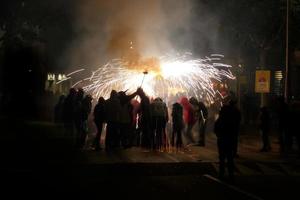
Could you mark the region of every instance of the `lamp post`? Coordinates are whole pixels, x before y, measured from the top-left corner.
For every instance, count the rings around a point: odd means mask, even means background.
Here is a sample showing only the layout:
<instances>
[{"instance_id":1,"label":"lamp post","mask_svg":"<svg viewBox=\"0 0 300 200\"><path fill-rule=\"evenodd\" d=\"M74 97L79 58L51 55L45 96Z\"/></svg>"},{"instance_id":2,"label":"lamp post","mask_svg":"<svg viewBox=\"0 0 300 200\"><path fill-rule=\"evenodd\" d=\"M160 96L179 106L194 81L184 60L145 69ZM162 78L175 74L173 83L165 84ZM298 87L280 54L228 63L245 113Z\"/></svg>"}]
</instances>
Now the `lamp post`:
<instances>
[{"instance_id":1,"label":"lamp post","mask_svg":"<svg viewBox=\"0 0 300 200\"><path fill-rule=\"evenodd\" d=\"M286 0L286 47L285 64L285 81L284 96L286 103L288 100L288 79L289 67L288 69L289 61L289 0Z\"/></svg>"},{"instance_id":2,"label":"lamp post","mask_svg":"<svg viewBox=\"0 0 300 200\"><path fill-rule=\"evenodd\" d=\"M242 65L240 64L238 64L237 77L237 97L238 103L237 101L239 110L241 107L241 96L240 91L241 93L241 89L240 86L241 88L241 83L239 82L241 82L240 78L241 80Z\"/></svg>"}]
</instances>

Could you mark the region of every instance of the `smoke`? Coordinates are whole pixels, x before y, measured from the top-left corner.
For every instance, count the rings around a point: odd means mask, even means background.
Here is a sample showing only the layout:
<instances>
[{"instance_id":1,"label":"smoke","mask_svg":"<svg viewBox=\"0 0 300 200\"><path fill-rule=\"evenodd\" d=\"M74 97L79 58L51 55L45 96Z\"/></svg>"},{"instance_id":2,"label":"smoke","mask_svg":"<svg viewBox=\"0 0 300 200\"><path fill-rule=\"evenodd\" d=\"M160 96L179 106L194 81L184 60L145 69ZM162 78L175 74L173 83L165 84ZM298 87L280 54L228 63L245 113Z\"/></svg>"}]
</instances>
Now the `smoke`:
<instances>
[{"instance_id":1,"label":"smoke","mask_svg":"<svg viewBox=\"0 0 300 200\"><path fill-rule=\"evenodd\" d=\"M215 18L205 16L199 19L199 14L204 13L203 7L198 2L195 6L196 1L190 0L179 1L173 0L77 0L76 11L74 15L73 28L76 34L70 46L67 50L63 60L65 65L77 68L80 66L99 66L109 59L119 57L126 55L133 49L137 57L151 57L160 56L171 51L184 51L188 50L192 51L200 46L212 45L216 39ZM208 27L207 19L212 24Z\"/></svg>"}]
</instances>

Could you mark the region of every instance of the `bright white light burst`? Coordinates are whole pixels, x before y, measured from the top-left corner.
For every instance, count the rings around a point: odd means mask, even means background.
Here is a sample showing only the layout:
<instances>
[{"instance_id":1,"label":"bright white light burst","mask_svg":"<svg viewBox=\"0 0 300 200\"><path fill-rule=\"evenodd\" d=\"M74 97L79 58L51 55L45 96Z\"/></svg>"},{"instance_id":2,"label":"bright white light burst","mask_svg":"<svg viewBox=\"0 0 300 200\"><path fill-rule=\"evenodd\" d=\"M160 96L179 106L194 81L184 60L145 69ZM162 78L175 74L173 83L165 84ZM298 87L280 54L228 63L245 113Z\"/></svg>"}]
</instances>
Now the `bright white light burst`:
<instances>
[{"instance_id":1,"label":"bright white light burst","mask_svg":"<svg viewBox=\"0 0 300 200\"><path fill-rule=\"evenodd\" d=\"M127 93L134 92L137 88L142 86L147 95L155 97L158 96L165 98L172 94L180 92L188 96L193 96L211 103L216 95L220 95L220 92L214 88L214 82L221 82L226 79L236 79L230 70L231 65L221 63L221 59L225 56L218 54L213 54L209 57L193 59L191 53L185 53L183 54L168 54L159 58L160 69L151 70L151 66L147 68L147 75L143 74L143 68L139 69L139 70L128 67L128 63L121 59L114 59L92 72L91 76L79 81L73 85L75 87L81 84L86 92L92 94L95 99L101 96L108 98L110 94L111 90L122 91L127 90Z\"/></svg>"}]
</instances>

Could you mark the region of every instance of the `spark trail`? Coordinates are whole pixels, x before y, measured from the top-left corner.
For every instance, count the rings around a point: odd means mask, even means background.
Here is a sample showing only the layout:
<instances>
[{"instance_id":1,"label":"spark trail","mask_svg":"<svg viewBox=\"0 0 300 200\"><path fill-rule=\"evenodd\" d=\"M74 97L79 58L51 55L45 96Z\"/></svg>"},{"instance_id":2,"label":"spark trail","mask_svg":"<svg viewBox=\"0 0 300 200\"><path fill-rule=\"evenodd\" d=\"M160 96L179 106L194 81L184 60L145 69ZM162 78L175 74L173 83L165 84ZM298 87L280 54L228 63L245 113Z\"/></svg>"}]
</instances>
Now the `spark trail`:
<instances>
[{"instance_id":1,"label":"spark trail","mask_svg":"<svg viewBox=\"0 0 300 200\"><path fill-rule=\"evenodd\" d=\"M110 94L111 90L134 92L137 88L141 86L141 81L143 90L150 96L156 97L157 96L164 97L179 92L189 96L194 96L200 99L212 102L215 96L221 94L214 86L213 82L221 82L226 79L235 79L235 77L229 69L233 66L220 62L224 56L220 54L213 54L209 57L193 59L191 52L182 54L168 54L157 59L159 67L152 64L143 63L143 65L138 64L134 67L130 66L130 62L120 59L114 59L92 72L91 76L78 81L78 82L73 85L74 87L79 83L83 85L83 89L88 93L92 94L96 98L101 96L108 98ZM145 70L147 73L145 76Z\"/></svg>"}]
</instances>

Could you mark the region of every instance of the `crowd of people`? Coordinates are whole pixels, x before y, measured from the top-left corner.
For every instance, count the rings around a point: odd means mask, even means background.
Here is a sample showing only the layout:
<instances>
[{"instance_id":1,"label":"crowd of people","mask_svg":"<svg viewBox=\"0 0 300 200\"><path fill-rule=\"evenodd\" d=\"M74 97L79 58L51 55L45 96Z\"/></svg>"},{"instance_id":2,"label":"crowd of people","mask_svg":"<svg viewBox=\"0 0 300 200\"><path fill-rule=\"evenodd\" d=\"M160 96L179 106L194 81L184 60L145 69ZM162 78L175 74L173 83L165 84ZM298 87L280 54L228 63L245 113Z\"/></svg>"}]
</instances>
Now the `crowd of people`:
<instances>
[{"instance_id":1,"label":"crowd of people","mask_svg":"<svg viewBox=\"0 0 300 200\"><path fill-rule=\"evenodd\" d=\"M173 149L177 151L182 151L188 146L192 144L205 145L205 129L208 112L204 103L198 101L193 97L189 99L185 97L179 99L168 107L166 102L161 98L149 98L142 88L138 88L133 94L126 94L126 91L118 91L112 90L109 98L107 99L100 97L96 105L92 107L92 97L89 95L84 95L84 90L71 88L67 96L61 96L55 108L55 121L64 124L66 135L72 136L76 138L76 147L83 148L85 143L88 131L88 117L91 115L97 131L92 145L95 150L100 150L104 147L108 151L120 148L128 148L132 146L141 146L144 150L165 151ZM196 124L198 127L198 141L194 141L192 134L192 129ZM167 134L167 124L171 124L170 130L170 134ZM101 142L102 134L106 129L104 142Z\"/></svg>"},{"instance_id":2,"label":"crowd of people","mask_svg":"<svg viewBox=\"0 0 300 200\"><path fill-rule=\"evenodd\" d=\"M100 97L94 107L92 104L92 97L89 95L85 95L83 90L71 88L67 96L61 96L55 108L55 121L64 124L65 134L74 138L76 142L76 147L82 149L86 142L86 138L89 131L88 119L92 117L95 126L97 130L93 142L92 146L94 150L99 151L104 147L106 151L111 151L122 148L126 149L135 146L141 147L146 151L184 151L188 149L189 145L194 145L205 146L205 134L208 115L208 110L205 104L194 97L189 98L185 97L180 97L170 104L170 102L164 102L162 98L149 98L142 88L138 88L133 94L126 94L127 91L118 91L112 90L109 98L107 99ZM220 163L219 168L220 178L223 178L225 171L225 166L228 167L229 178L233 179L234 169L234 158L238 157L238 146L240 127L242 118L241 113L237 106L237 101L229 98L217 111L218 117L214 123L214 132L217 137L217 144ZM279 99L277 108L279 128L279 137L280 149L282 152L291 148L293 141L293 129L299 116L284 102L284 99ZM270 132L271 120L269 108L265 106L260 109L258 121L262 144L261 152L266 152L271 150L271 145L269 137ZM195 126L197 126L197 132L198 136L196 142L193 136ZM102 133L105 133L104 142L101 142ZM298 134L297 140L299 145L300 142ZM227 159L227 165L224 163Z\"/></svg>"}]
</instances>

